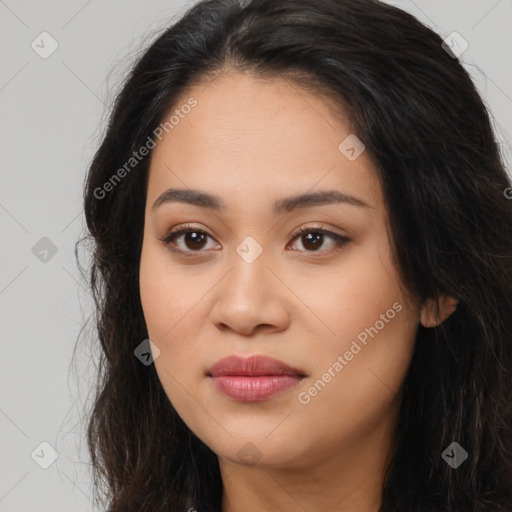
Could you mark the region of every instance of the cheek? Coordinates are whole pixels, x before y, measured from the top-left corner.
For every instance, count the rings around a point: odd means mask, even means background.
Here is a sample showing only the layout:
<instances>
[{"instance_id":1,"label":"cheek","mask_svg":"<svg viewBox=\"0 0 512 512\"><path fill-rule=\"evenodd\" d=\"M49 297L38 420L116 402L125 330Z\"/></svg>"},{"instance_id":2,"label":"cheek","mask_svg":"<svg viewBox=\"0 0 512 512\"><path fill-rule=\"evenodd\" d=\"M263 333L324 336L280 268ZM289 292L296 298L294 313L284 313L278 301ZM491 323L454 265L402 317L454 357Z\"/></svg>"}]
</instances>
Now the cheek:
<instances>
[{"instance_id":1,"label":"cheek","mask_svg":"<svg viewBox=\"0 0 512 512\"><path fill-rule=\"evenodd\" d=\"M141 255L139 283L141 302L149 335L160 341L167 337L175 330L174 326L189 310L194 299L194 288L185 285L181 274L171 267L168 252L157 244L150 241L143 244Z\"/></svg>"},{"instance_id":2,"label":"cheek","mask_svg":"<svg viewBox=\"0 0 512 512\"><path fill-rule=\"evenodd\" d=\"M331 330L330 339L339 341L342 345L349 339L353 339L377 322L379 327L386 326L378 331L388 332L400 326L407 315L403 310L399 314L396 309L406 310L406 300L401 289L398 274L393 265L387 238L383 236L374 236L372 242L368 242L352 248L343 263L329 279L323 279L321 287L313 288L316 294L312 298L314 306ZM386 315L383 321L381 315Z\"/></svg>"},{"instance_id":3,"label":"cheek","mask_svg":"<svg viewBox=\"0 0 512 512\"><path fill-rule=\"evenodd\" d=\"M406 304L396 302L393 310L393 302L383 301L382 306L360 303L352 306L355 316L345 321L340 316L334 327L338 335L335 342L323 346L321 350L310 351L309 359L314 370L297 394L296 399L298 403L295 418L301 418L303 429L313 433L311 444L307 450L319 454L330 453L333 445L358 446L365 438L385 425L392 427L398 410L400 390L413 353L416 329L413 310L408 309ZM375 315L367 312L374 309L379 314ZM385 315L386 322L380 319L380 313Z\"/></svg>"},{"instance_id":4,"label":"cheek","mask_svg":"<svg viewBox=\"0 0 512 512\"><path fill-rule=\"evenodd\" d=\"M302 388L304 405L313 417L327 416L338 419L332 432L334 436L341 420L345 425L344 433L356 428L358 423L365 420L371 424L389 407L399 390L412 356L417 327L417 311L414 305L404 296L385 241L377 240L375 244L357 252L357 256L338 273L339 277L330 281L317 294L318 301L316 306L332 335L323 339L322 350L312 350L310 362L315 371L308 383Z\"/></svg>"},{"instance_id":5,"label":"cheek","mask_svg":"<svg viewBox=\"0 0 512 512\"><path fill-rule=\"evenodd\" d=\"M184 408L186 403L190 400L181 390L191 388L194 364L191 360L190 344L186 343L187 339L181 335L180 331L186 322L186 316L181 323L179 319L183 317L185 308L183 291L173 278L164 260L160 254L158 248L143 245L141 257L139 286L140 290L141 302L149 338L159 349L159 355L154 361L155 369L164 390L173 406L179 410Z\"/></svg>"},{"instance_id":6,"label":"cheek","mask_svg":"<svg viewBox=\"0 0 512 512\"><path fill-rule=\"evenodd\" d=\"M179 383L185 385L199 374L202 369L197 356L200 352L198 345L201 339L199 331L200 325L196 315L202 315L199 302L208 289L207 283L191 282L184 272L177 272L176 266L171 267L169 255L165 249L149 242L142 247L139 283L141 302L149 338L160 349L160 355L155 361L155 367L170 397L177 394L175 388Z\"/></svg>"}]
</instances>

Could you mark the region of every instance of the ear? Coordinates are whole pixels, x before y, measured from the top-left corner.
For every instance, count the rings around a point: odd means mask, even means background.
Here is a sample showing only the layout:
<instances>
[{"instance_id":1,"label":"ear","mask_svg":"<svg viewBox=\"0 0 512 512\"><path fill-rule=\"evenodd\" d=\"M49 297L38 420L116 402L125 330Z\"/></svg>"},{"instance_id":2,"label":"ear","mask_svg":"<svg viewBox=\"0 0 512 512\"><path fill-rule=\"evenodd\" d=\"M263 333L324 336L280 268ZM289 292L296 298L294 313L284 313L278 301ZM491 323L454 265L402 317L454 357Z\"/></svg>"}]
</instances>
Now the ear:
<instances>
[{"instance_id":1,"label":"ear","mask_svg":"<svg viewBox=\"0 0 512 512\"><path fill-rule=\"evenodd\" d=\"M422 305L420 312L420 323L425 327L435 327L441 323L455 311L458 303L458 300L446 294L441 294L438 301L439 309L439 316L437 312L436 302L432 299L428 299L424 305Z\"/></svg>"}]
</instances>

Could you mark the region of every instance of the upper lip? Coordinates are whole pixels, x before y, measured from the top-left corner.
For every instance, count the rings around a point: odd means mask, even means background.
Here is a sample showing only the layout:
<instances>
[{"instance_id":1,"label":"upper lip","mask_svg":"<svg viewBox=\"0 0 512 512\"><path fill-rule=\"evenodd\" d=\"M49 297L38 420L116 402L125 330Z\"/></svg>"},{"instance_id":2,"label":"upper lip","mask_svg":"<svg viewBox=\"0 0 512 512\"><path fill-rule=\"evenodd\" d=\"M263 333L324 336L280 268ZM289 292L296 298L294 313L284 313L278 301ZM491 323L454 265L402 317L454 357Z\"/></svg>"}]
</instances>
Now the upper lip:
<instances>
[{"instance_id":1,"label":"upper lip","mask_svg":"<svg viewBox=\"0 0 512 512\"><path fill-rule=\"evenodd\" d=\"M212 377L219 376L258 376L281 375L297 375L301 377L306 377L305 373L300 370L290 366L279 360L267 356L259 355L254 355L249 357L245 357L233 355L218 360L208 371L207 375Z\"/></svg>"}]
</instances>

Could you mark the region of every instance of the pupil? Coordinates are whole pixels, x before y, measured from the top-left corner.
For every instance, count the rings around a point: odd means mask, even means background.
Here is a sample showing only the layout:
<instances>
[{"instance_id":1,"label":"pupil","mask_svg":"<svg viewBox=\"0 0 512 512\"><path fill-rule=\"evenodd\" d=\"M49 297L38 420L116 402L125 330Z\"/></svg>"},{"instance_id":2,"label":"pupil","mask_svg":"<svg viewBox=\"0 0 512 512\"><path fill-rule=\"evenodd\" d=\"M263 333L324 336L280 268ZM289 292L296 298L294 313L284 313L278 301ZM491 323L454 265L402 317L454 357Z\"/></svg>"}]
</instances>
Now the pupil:
<instances>
[{"instance_id":1,"label":"pupil","mask_svg":"<svg viewBox=\"0 0 512 512\"><path fill-rule=\"evenodd\" d=\"M187 242L191 241L192 248L200 248L202 247L201 243L203 242L204 244L204 234L195 232L189 232L186 236L186 240Z\"/></svg>"},{"instance_id":2,"label":"pupil","mask_svg":"<svg viewBox=\"0 0 512 512\"><path fill-rule=\"evenodd\" d=\"M320 233L310 233L306 235L305 235L308 242L304 244L307 249L307 244L309 243L313 244L312 245L313 250L322 244L317 242L322 239L320 238L324 235ZM310 240L314 239L313 240L313 241Z\"/></svg>"}]
</instances>

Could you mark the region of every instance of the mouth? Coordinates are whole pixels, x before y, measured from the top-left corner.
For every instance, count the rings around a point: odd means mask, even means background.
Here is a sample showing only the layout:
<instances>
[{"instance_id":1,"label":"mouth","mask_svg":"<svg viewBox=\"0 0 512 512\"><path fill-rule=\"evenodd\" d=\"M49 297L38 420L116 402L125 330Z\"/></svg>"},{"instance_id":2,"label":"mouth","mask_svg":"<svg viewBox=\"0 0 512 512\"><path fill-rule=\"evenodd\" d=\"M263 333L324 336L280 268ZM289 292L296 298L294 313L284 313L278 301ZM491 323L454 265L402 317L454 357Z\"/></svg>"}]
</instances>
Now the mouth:
<instances>
[{"instance_id":1,"label":"mouth","mask_svg":"<svg viewBox=\"0 0 512 512\"><path fill-rule=\"evenodd\" d=\"M276 359L265 356L256 355L248 358L237 356L231 356L221 359L210 368L206 375L212 383L216 390L234 400L241 401L260 401L292 389L307 376L304 372Z\"/></svg>"}]
</instances>

